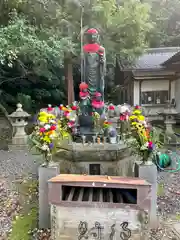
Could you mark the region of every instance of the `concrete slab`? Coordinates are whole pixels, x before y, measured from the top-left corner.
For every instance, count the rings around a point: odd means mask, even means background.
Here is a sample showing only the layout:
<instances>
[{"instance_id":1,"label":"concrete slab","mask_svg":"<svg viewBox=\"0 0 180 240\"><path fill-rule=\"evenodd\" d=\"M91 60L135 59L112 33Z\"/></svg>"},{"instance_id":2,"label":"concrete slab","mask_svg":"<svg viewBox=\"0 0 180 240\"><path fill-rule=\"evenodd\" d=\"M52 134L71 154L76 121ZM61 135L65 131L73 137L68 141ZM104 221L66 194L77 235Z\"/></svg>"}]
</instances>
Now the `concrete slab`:
<instances>
[{"instance_id":1,"label":"concrete slab","mask_svg":"<svg viewBox=\"0 0 180 240\"><path fill-rule=\"evenodd\" d=\"M176 234L177 234L179 240L180 238L180 222L178 223L173 224L173 229L174 229Z\"/></svg>"}]
</instances>

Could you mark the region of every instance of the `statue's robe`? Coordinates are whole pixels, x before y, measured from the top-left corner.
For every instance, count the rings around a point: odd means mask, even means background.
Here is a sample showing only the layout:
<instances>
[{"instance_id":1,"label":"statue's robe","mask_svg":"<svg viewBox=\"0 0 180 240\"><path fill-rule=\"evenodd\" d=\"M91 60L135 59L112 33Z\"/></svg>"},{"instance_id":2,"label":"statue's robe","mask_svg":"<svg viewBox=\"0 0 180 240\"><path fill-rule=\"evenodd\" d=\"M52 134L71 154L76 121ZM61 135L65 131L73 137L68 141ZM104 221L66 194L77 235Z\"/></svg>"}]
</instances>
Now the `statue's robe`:
<instances>
[{"instance_id":1,"label":"statue's robe","mask_svg":"<svg viewBox=\"0 0 180 240\"><path fill-rule=\"evenodd\" d=\"M91 99L92 97L96 91L101 93L102 95L103 101L104 99L104 85L105 65L105 49L97 43L92 43L94 44L87 44L83 46L83 51L84 55L83 62L83 81L87 83L88 84L88 88L90 95ZM101 51L101 54L98 53Z\"/></svg>"}]
</instances>

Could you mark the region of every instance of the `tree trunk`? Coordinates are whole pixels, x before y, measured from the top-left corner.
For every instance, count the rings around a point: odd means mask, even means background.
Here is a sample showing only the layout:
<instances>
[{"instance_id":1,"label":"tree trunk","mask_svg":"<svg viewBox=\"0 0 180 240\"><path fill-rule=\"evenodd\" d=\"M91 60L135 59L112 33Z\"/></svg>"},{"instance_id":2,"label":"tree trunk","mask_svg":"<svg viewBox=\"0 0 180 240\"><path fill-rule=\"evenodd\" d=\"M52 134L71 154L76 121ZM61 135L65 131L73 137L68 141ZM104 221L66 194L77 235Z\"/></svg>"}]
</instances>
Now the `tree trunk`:
<instances>
[{"instance_id":1,"label":"tree trunk","mask_svg":"<svg viewBox=\"0 0 180 240\"><path fill-rule=\"evenodd\" d=\"M68 100L68 105L71 104L74 100L74 88L73 73L72 58L70 54L66 53L65 53L64 57L64 61L65 77L66 85Z\"/></svg>"}]
</instances>

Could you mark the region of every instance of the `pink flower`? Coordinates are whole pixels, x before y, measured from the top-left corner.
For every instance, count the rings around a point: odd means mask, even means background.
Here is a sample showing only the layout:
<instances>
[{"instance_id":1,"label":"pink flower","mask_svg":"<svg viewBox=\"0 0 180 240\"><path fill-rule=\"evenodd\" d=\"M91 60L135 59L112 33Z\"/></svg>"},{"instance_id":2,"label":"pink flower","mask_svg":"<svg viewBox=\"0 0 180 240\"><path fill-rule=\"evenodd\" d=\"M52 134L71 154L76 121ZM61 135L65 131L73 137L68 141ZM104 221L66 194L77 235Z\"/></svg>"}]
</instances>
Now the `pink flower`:
<instances>
[{"instance_id":1,"label":"pink flower","mask_svg":"<svg viewBox=\"0 0 180 240\"><path fill-rule=\"evenodd\" d=\"M67 117L71 114L67 111L65 111L64 114L65 117Z\"/></svg>"},{"instance_id":2,"label":"pink flower","mask_svg":"<svg viewBox=\"0 0 180 240\"><path fill-rule=\"evenodd\" d=\"M40 128L40 132L45 132L46 131L45 128Z\"/></svg>"},{"instance_id":3,"label":"pink flower","mask_svg":"<svg viewBox=\"0 0 180 240\"><path fill-rule=\"evenodd\" d=\"M135 108L136 109L140 109L140 106L136 105Z\"/></svg>"},{"instance_id":4,"label":"pink flower","mask_svg":"<svg viewBox=\"0 0 180 240\"><path fill-rule=\"evenodd\" d=\"M114 109L115 111L115 106L113 105L109 105L108 109L113 111Z\"/></svg>"},{"instance_id":5,"label":"pink flower","mask_svg":"<svg viewBox=\"0 0 180 240\"><path fill-rule=\"evenodd\" d=\"M121 115L120 118L121 121L124 121L125 120L125 116L123 115Z\"/></svg>"},{"instance_id":6,"label":"pink flower","mask_svg":"<svg viewBox=\"0 0 180 240\"><path fill-rule=\"evenodd\" d=\"M52 111L53 109L53 108L49 103L47 110L48 111Z\"/></svg>"},{"instance_id":7,"label":"pink flower","mask_svg":"<svg viewBox=\"0 0 180 240\"><path fill-rule=\"evenodd\" d=\"M148 142L148 147L149 149L153 149L154 147L154 145L152 141Z\"/></svg>"},{"instance_id":8,"label":"pink flower","mask_svg":"<svg viewBox=\"0 0 180 240\"><path fill-rule=\"evenodd\" d=\"M74 121L70 121L69 123L68 121L68 127L70 127L70 128L74 126L75 122Z\"/></svg>"},{"instance_id":9,"label":"pink flower","mask_svg":"<svg viewBox=\"0 0 180 240\"><path fill-rule=\"evenodd\" d=\"M74 105L70 108L73 110L77 110L78 109L77 106Z\"/></svg>"}]
</instances>

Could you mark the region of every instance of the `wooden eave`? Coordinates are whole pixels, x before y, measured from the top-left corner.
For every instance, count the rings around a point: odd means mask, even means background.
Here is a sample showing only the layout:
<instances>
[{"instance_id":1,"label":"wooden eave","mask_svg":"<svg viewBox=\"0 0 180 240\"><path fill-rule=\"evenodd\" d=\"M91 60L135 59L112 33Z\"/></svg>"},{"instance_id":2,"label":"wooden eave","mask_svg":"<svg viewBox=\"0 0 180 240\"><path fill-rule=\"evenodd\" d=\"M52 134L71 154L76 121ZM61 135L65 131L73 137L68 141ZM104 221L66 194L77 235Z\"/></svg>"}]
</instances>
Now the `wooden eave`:
<instances>
[{"instance_id":1,"label":"wooden eave","mask_svg":"<svg viewBox=\"0 0 180 240\"><path fill-rule=\"evenodd\" d=\"M175 78L176 76L176 72L174 71L169 70L165 69L157 70L154 69L150 70L151 69L145 70L141 70L137 69L139 70L134 70L132 71L133 77L133 78L139 80L137 79L141 80L141 79L143 80L160 79Z\"/></svg>"}]
</instances>

